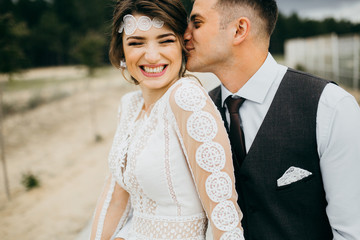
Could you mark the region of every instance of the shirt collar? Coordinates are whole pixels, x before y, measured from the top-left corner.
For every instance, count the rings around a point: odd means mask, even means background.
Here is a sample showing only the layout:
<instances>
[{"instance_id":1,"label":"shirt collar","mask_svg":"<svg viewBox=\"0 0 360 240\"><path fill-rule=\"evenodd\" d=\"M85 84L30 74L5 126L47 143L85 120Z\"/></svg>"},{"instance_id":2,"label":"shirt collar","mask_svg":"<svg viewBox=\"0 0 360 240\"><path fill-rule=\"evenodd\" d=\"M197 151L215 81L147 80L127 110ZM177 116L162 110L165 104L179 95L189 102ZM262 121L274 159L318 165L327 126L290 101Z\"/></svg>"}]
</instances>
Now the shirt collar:
<instances>
[{"instance_id":1,"label":"shirt collar","mask_svg":"<svg viewBox=\"0 0 360 240\"><path fill-rule=\"evenodd\" d=\"M225 99L230 95L237 95L251 101L262 104L271 86L275 80L278 72L279 65L275 60L269 52L268 56L263 64L258 70L246 83L239 91L235 93L231 93L225 86L221 84L221 88L222 104L224 106Z\"/></svg>"}]
</instances>

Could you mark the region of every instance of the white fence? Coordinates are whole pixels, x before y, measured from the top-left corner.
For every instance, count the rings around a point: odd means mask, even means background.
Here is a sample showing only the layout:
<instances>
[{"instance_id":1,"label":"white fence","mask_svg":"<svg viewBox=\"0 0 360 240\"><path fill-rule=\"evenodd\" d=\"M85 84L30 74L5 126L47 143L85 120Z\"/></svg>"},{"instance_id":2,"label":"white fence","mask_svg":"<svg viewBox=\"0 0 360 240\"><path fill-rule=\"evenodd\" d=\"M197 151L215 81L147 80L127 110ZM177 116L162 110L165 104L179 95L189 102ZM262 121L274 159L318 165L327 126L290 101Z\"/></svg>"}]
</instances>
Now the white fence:
<instances>
[{"instance_id":1,"label":"white fence","mask_svg":"<svg viewBox=\"0 0 360 240\"><path fill-rule=\"evenodd\" d=\"M339 36L335 34L331 34L311 38L291 39L285 42L285 62L288 66L309 72L327 79L332 80L338 83L343 84L356 89L360 89L360 35L355 34L353 35Z\"/></svg>"}]
</instances>

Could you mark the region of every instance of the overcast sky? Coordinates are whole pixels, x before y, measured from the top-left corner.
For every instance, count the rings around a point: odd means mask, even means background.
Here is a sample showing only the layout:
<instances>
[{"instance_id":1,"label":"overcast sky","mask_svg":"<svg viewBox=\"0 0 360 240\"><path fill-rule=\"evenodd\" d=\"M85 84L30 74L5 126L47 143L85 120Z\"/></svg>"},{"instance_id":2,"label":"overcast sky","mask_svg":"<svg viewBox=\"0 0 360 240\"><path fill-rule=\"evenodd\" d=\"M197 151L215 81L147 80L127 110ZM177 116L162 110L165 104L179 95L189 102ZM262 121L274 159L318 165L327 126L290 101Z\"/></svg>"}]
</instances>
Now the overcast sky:
<instances>
[{"instance_id":1,"label":"overcast sky","mask_svg":"<svg viewBox=\"0 0 360 240\"><path fill-rule=\"evenodd\" d=\"M295 12L301 17L306 17L316 19L322 19L326 17L332 17L338 19L347 19L356 23L360 23L360 0L277 0L278 6L281 12L288 15Z\"/></svg>"}]
</instances>

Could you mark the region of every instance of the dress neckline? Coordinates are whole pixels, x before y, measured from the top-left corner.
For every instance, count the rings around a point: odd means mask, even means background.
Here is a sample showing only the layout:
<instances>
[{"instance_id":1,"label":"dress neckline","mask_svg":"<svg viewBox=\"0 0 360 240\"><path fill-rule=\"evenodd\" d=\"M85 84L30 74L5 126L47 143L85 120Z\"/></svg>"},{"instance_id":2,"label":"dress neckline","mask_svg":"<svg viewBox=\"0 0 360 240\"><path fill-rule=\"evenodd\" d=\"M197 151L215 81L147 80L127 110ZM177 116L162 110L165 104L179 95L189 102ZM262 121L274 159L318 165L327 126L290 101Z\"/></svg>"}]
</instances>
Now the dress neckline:
<instances>
[{"instance_id":1,"label":"dress neckline","mask_svg":"<svg viewBox=\"0 0 360 240\"><path fill-rule=\"evenodd\" d=\"M142 108L144 108L144 99L141 93L141 96L142 100L140 106L138 106L142 109L138 110L138 114L135 120L138 121L136 120L142 119L146 121L146 120L150 118L156 108L158 108L159 103L165 99L169 94L172 90L174 88L181 83L185 81L191 81L191 79L187 78L180 78L170 86L167 90L158 100L151 104L148 110L149 111L146 111Z\"/></svg>"}]
</instances>

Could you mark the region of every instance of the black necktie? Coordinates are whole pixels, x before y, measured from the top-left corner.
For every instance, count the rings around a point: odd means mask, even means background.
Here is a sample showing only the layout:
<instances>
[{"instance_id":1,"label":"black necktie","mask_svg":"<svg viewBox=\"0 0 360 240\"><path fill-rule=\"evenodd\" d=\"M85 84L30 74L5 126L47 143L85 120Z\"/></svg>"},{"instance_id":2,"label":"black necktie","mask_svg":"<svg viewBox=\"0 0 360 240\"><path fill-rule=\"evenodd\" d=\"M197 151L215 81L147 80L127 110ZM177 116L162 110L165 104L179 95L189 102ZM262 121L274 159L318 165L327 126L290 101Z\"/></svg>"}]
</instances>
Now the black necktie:
<instances>
[{"instance_id":1,"label":"black necktie","mask_svg":"<svg viewBox=\"0 0 360 240\"><path fill-rule=\"evenodd\" d=\"M240 165L241 165L246 155L246 151L245 144L244 135L240 125L240 120L239 109L245 100L244 98L234 98L230 95L225 101L226 104L229 111L230 117L230 129L229 136L233 151L233 154L235 154L238 161Z\"/></svg>"}]
</instances>

